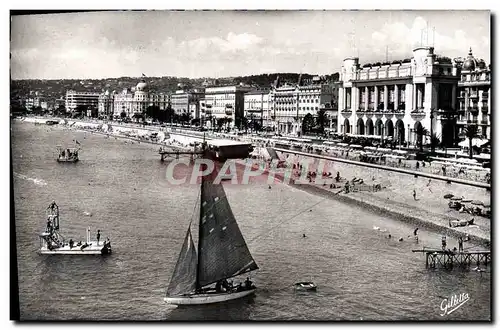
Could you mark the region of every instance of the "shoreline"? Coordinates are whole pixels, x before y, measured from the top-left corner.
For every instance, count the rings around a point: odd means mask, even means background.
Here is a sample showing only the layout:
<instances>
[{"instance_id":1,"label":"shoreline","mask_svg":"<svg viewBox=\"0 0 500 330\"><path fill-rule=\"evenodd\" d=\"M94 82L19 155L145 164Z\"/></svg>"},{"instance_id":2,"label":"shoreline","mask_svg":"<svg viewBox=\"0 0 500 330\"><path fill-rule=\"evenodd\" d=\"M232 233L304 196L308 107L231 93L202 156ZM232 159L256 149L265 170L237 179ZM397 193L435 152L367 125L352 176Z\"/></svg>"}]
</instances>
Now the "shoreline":
<instances>
[{"instance_id":1,"label":"shoreline","mask_svg":"<svg viewBox=\"0 0 500 330\"><path fill-rule=\"evenodd\" d=\"M402 212L394 202L387 205L383 205L363 199L360 192L353 192L348 195L338 193L338 191L332 191L313 184L296 184L294 179L290 178L289 182L284 182L284 175L280 173L274 173L274 177L282 181L283 183L309 193L341 202L347 204L354 205L379 215L388 216L395 220L417 225L423 228L427 228L450 236L459 237L468 234L471 242L475 242L482 245L491 245L491 237L483 237L474 233L467 233L455 228L462 228L460 227L452 228L442 224L438 223L438 221L456 220L458 219L449 216L438 214L423 210L416 210L421 213L428 213L423 216L413 215ZM426 220L424 216L435 219L436 221ZM267 169L263 173L270 174ZM404 209L408 211L408 207Z\"/></svg>"},{"instance_id":2,"label":"shoreline","mask_svg":"<svg viewBox=\"0 0 500 330\"><path fill-rule=\"evenodd\" d=\"M362 198L369 197L362 192L353 192L348 195L339 193L313 184L296 184L294 178L290 178L289 182L284 181L284 174L275 172L274 177L283 183L309 193L345 203L357 206L380 215L388 216L395 220L413 224L455 237L463 236L467 233L455 228L451 228L444 224L438 222L446 222L449 220L457 220L457 218L451 217L444 214L438 214L421 209L417 209L407 204L405 208L393 201L383 203L377 200L377 195L372 198ZM190 150L189 147L177 146L162 142L155 142L120 134L122 132L113 132L107 133L97 130L97 128L91 128L78 126L58 125L58 127L67 129L84 131L89 133L129 140L173 149ZM468 233L471 241L484 245L491 245L491 233L489 238L475 233ZM263 174L270 175L269 170L265 169ZM409 214L408 210L416 211L411 213L421 213L419 214ZM468 228L466 227L456 227L459 228ZM426 217L431 219L425 219Z\"/></svg>"}]
</instances>

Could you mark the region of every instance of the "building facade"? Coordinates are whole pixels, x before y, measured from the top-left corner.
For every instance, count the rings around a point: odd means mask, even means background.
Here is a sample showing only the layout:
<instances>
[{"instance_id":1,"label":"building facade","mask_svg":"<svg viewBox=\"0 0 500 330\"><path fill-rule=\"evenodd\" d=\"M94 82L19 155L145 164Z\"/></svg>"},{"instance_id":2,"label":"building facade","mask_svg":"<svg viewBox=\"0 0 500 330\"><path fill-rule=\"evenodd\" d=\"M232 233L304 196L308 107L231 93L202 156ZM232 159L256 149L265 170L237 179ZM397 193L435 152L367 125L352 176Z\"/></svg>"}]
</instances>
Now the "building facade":
<instances>
[{"instance_id":1,"label":"building facade","mask_svg":"<svg viewBox=\"0 0 500 330\"><path fill-rule=\"evenodd\" d=\"M341 85L339 89L338 132L359 135L374 135L394 140L400 144L407 142L411 144L417 143L423 128L436 134L437 138L449 138L453 140L453 125L446 119L448 114L453 113L456 108L457 83L459 79L457 65L448 58L435 55L433 47L419 47L413 50L413 58L389 63L367 64L360 68L358 57L344 59L341 74Z\"/></svg>"},{"instance_id":2,"label":"building facade","mask_svg":"<svg viewBox=\"0 0 500 330\"><path fill-rule=\"evenodd\" d=\"M97 110L98 106L100 93L92 92L82 92L71 90L66 91L65 103L65 107L67 112L74 112L79 107L83 107L86 111Z\"/></svg>"},{"instance_id":3,"label":"building facade","mask_svg":"<svg viewBox=\"0 0 500 330\"><path fill-rule=\"evenodd\" d=\"M108 118L114 115L114 95L109 92L110 91L106 91L106 92L100 95L99 94L98 105L98 112L99 116L102 116Z\"/></svg>"},{"instance_id":4,"label":"building facade","mask_svg":"<svg viewBox=\"0 0 500 330\"><path fill-rule=\"evenodd\" d=\"M204 106L205 113L201 113L202 118L202 122L208 121L211 122L223 118L229 120L228 127L239 127L242 125L238 125L244 117L244 95L252 89L250 86L236 85L228 86L207 87L205 90L205 108Z\"/></svg>"},{"instance_id":5,"label":"building facade","mask_svg":"<svg viewBox=\"0 0 500 330\"><path fill-rule=\"evenodd\" d=\"M258 90L247 92L244 96L244 117L248 120L253 120L262 123L262 127L271 127L271 122L270 103L269 101L270 91L266 89L264 90Z\"/></svg>"},{"instance_id":6,"label":"building facade","mask_svg":"<svg viewBox=\"0 0 500 330\"><path fill-rule=\"evenodd\" d=\"M150 92L147 83L142 79L135 87L123 89L120 93L106 91L99 95L98 104L99 115L108 117L111 115L116 119L122 117L122 113L129 118L144 114L149 106L156 106L161 110L166 110L171 102L168 94Z\"/></svg>"},{"instance_id":7,"label":"building facade","mask_svg":"<svg viewBox=\"0 0 500 330\"><path fill-rule=\"evenodd\" d=\"M468 125L477 125L479 134L487 139L491 139L491 89L490 85L491 81L491 70L487 66L484 60L475 58L472 53L472 48L461 66L460 80L458 83L458 114L457 123L459 135L462 135L464 128Z\"/></svg>"},{"instance_id":8,"label":"building facade","mask_svg":"<svg viewBox=\"0 0 500 330\"><path fill-rule=\"evenodd\" d=\"M273 89L270 95L271 109L271 117L273 121L273 126L276 131L283 134L300 134L304 117L308 114L316 116L319 110L323 109L327 111L327 115L334 119L336 115L333 110L333 106L336 92L334 92L336 85L332 83L328 83L316 76L309 84L305 85L298 84L294 85L284 85Z\"/></svg>"},{"instance_id":9,"label":"building facade","mask_svg":"<svg viewBox=\"0 0 500 330\"><path fill-rule=\"evenodd\" d=\"M170 103L173 111L178 115L189 114L192 119L200 118L200 101L203 97L204 93L203 89L193 89L187 90L181 89L183 90L177 90L175 93L170 95Z\"/></svg>"}]
</instances>

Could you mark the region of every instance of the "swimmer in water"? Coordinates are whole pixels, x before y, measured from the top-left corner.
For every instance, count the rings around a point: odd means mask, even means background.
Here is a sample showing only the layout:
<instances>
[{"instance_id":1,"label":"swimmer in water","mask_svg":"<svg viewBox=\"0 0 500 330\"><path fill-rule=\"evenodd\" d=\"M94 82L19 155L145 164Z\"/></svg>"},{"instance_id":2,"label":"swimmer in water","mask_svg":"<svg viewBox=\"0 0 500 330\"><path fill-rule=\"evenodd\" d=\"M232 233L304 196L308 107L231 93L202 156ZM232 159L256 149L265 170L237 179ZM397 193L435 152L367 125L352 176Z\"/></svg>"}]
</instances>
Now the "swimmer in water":
<instances>
[{"instance_id":1,"label":"swimmer in water","mask_svg":"<svg viewBox=\"0 0 500 330\"><path fill-rule=\"evenodd\" d=\"M305 238L306 238L306 235L304 233L302 237Z\"/></svg>"},{"instance_id":2,"label":"swimmer in water","mask_svg":"<svg viewBox=\"0 0 500 330\"><path fill-rule=\"evenodd\" d=\"M400 242L404 240L403 239L401 236L398 241Z\"/></svg>"}]
</instances>

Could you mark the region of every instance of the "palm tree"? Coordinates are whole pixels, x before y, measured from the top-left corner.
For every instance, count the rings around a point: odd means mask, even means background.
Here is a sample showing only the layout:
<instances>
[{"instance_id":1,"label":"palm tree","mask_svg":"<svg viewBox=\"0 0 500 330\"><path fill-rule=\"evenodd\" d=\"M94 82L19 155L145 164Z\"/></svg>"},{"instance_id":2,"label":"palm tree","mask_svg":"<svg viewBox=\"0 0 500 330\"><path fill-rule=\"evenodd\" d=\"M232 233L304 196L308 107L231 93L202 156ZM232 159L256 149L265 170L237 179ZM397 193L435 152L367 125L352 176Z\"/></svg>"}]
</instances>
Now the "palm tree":
<instances>
[{"instance_id":1,"label":"palm tree","mask_svg":"<svg viewBox=\"0 0 500 330\"><path fill-rule=\"evenodd\" d=\"M316 123L319 128L321 134L322 133L324 132L324 128L328 120L328 117L326 112L324 109L320 109L317 113Z\"/></svg>"},{"instance_id":2,"label":"palm tree","mask_svg":"<svg viewBox=\"0 0 500 330\"><path fill-rule=\"evenodd\" d=\"M418 143L420 151L421 153L423 150L423 137L429 135L429 131L421 125L419 125L416 130L415 132L416 132L418 139Z\"/></svg>"},{"instance_id":3,"label":"palm tree","mask_svg":"<svg viewBox=\"0 0 500 330\"><path fill-rule=\"evenodd\" d=\"M469 158L472 159L473 157L473 151L472 146L473 148L472 142L473 144L473 139L479 137L478 126L476 125L469 125L464 128L464 133L465 137L469 139Z\"/></svg>"}]
</instances>

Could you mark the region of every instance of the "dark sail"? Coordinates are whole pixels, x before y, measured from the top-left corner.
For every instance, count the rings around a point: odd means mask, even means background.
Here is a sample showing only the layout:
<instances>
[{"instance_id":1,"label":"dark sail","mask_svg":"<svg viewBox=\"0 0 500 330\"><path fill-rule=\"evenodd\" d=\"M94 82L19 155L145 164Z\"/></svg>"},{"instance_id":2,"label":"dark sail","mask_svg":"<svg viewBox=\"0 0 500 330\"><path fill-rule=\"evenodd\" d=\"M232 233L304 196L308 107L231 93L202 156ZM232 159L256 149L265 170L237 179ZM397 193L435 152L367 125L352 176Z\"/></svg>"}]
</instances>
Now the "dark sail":
<instances>
[{"instance_id":1,"label":"dark sail","mask_svg":"<svg viewBox=\"0 0 500 330\"><path fill-rule=\"evenodd\" d=\"M235 219L223 188L222 184L214 184L211 179L204 179L202 182L201 196L200 227L198 250L198 287L202 287L222 279L233 277L243 273L258 269L257 265L250 253Z\"/></svg>"},{"instance_id":2,"label":"dark sail","mask_svg":"<svg viewBox=\"0 0 500 330\"><path fill-rule=\"evenodd\" d=\"M196 287L197 259L197 256L189 226L176 266L167 290L167 296L173 296L193 292Z\"/></svg>"}]
</instances>

